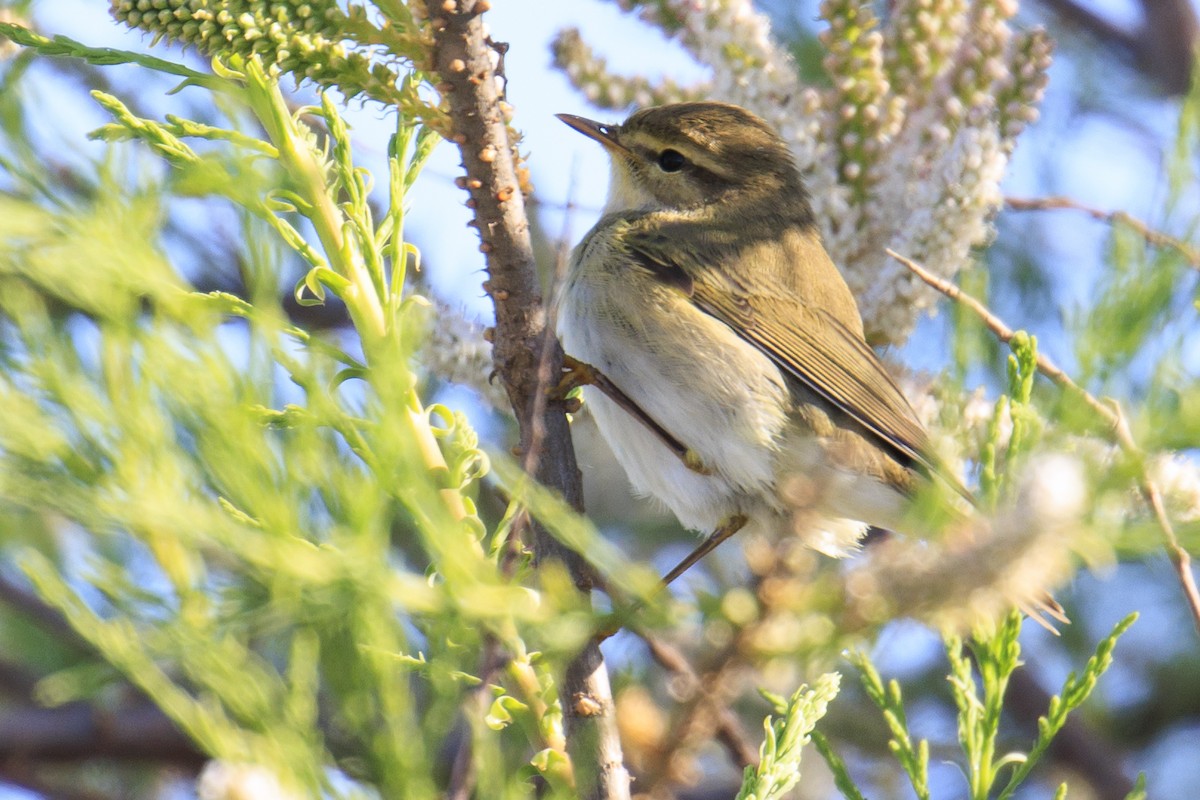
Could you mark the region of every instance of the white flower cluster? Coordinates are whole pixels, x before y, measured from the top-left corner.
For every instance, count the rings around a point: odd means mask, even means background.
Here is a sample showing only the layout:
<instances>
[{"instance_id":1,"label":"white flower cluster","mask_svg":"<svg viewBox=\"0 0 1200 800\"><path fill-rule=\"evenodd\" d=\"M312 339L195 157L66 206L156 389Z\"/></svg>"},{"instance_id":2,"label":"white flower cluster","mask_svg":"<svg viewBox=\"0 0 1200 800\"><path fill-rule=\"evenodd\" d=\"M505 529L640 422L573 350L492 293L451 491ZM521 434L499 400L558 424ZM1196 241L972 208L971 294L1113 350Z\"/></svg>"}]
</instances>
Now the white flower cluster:
<instances>
[{"instance_id":1,"label":"white flower cluster","mask_svg":"<svg viewBox=\"0 0 1200 800\"><path fill-rule=\"evenodd\" d=\"M1164 454L1156 457L1150 466L1151 476L1161 491L1173 520L1186 523L1200 520L1200 468L1195 460L1179 454Z\"/></svg>"},{"instance_id":2,"label":"white flower cluster","mask_svg":"<svg viewBox=\"0 0 1200 800\"><path fill-rule=\"evenodd\" d=\"M196 793L199 800L294 800L297 796L284 788L274 773L259 765L213 760L205 766L197 780Z\"/></svg>"},{"instance_id":3,"label":"white flower cluster","mask_svg":"<svg viewBox=\"0 0 1200 800\"><path fill-rule=\"evenodd\" d=\"M617 0L622 9L630 11L636 8L642 19L677 35L682 45L697 61L714 67L712 81L704 86L708 97L741 105L754 111L779 129L790 141L800 143L803 139L796 113L803 89L791 57L770 37L770 24L766 17L756 11L749 0L664 0L654 3ZM606 80L609 76L596 76L596 80Z\"/></svg>"},{"instance_id":4,"label":"white flower cluster","mask_svg":"<svg viewBox=\"0 0 1200 800\"><path fill-rule=\"evenodd\" d=\"M606 60L596 55L583 39L578 29L568 29L561 32L553 43L554 63L565 72L573 84L581 89L590 102L612 108L631 106L643 107L701 99L711 95L711 87L707 84L685 88L668 78L655 83L641 76L628 77L616 76L608 71Z\"/></svg>"},{"instance_id":5,"label":"white flower cluster","mask_svg":"<svg viewBox=\"0 0 1200 800\"><path fill-rule=\"evenodd\" d=\"M904 614L947 630L965 630L982 620L993 619L1014 605L1028 609L1038 609L1047 594L1070 577L1083 529L1081 524L1090 501L1083 465L1072 456L1052 455L1037 457L1025 470L1014 497L988 518L977 515L951 527L935 540L917 540L894 537L875 546L861 565L847 575L847 595L856 615L879 622Z\"/></svg>"},{"instance_id":6,"label":"white flower cluster","mask_svg":"<svg viewBox=\"0 0 1200 800\"><path fill-rule=\"evenodd\" d=\"M869 337L877 344L899 344L907 338L921 312L932 306L936 295L884 254L888 246L921 262L936 273L950 278L968 263L971 248L987 241L990 218L1003 203L999 188L1016 135L1035 116L1049 64L1049 43L1040 31L1015 35L1008 22L1017 9L1014 0L896 0L883 24L873 16L872 3L855 0L825 0L820 11L830 26L821 37L829 52L824 65L833 85L823 88L804 87L788 52L771 38L769 22L748 0L617 0L677 39L699 62L712 67L712 82L679 94L705 96L747 107L774 125L788 142L806 179L827 247L858 297ZM644 79L615 79L573 31L558 50L559 64L592 101L615 108L652 96L610 89Z\"/></svg>"},{"instance_id":7,"label":"white flower cluster","mask_svg":"<svg viewBox=\"0 0 1200 800\"><path fill-rule=\"evenodd\" d=\"M436 314L432 315L432 326L422 346L420 362L441 380L470 387L495 409L507 409L509 405L507 397L499 381L492 382L489 378L494 369L491 347L484 339L484 327L446 304L438 302Z\"/></svg>"}]
</instances>

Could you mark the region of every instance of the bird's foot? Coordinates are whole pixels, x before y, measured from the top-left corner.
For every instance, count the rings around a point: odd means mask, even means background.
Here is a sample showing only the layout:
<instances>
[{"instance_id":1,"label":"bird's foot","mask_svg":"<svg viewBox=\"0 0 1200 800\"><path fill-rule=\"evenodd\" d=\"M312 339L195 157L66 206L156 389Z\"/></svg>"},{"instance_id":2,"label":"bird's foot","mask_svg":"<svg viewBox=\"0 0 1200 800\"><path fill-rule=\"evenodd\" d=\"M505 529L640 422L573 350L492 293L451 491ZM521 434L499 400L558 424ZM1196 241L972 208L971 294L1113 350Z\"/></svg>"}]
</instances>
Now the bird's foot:
<instances>
[{"instance_id":1,"label":"bird's foot","mask_svg":"<svg viewBox=\"0 0 1200 800\"><path fill-rule=\"evenodd\" d=\"M597 369L591 365L576 359L569 355L564 355L562 364L563 372L558 383L545 391L551 399L564 400L571 391L582 386L595 384L602 377Z\"/></svg>"}]
</instances>

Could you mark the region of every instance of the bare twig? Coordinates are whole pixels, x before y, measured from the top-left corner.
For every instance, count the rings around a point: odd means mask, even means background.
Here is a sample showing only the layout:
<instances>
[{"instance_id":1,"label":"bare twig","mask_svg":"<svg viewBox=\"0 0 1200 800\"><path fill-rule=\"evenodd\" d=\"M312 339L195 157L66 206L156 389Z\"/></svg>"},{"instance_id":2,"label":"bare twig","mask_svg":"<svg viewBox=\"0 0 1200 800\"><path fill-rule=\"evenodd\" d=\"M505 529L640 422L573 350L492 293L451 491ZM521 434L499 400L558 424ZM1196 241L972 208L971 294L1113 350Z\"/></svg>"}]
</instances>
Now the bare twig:
<instances>
[{"instance_id":1,"label":"bare twig","mask_svg":"<svg viewBox=\"0 0 1200 800\"><path fill-rule=\"evenodd\" d=\"M437 74L453 127L448 137L459 146L483 252L487 255L488 285L495 306L494 361L516 415L521 435L520 452L536 456L535 477L543 484L561 492L569 504L582 511L582 489L562 402L555 398L546 403L540 398L544 367L553 375L561 371L562 352L556 343L551 346L547 365L541 358L548 333L544 307L539 289L514 142L510 137L492 59L493 52L479 15L490 5L486 0L425 1L433 39L430 68ZM591 641L568 667L561 688L566 734L580 797L627 800L630 790L628 772L624 766L607 672L598 644ZM535 552L539 560L554 557L566 564L578 586L585 591L592 586L591 571L584 560L535 527Z\"/></svg>"},{"instance_id":2,"label":"bare twig","mask_svg":"<svg viewBox=\"0 0 1200 800\"><path fill-rule=\"evenodd\" d=\"M1121 449L1136 464L1139 471L1139 487L1163 533L1182 588L1198 631L1200 631L1200 595L1191 566L1191 556L1180 544L1164 506L1160 490L1149 474L1143 453L1134 441L1126 419L1118 403L1101 401L1085 390L1043 353L1038 352L1036 362L1039 371L1057 385L1084 402L1110 430L1115 441ZM973 311L996 337L1009 344L1016 333L978 300L947 281L931 273L915 262L888 248L887 253L906 267L928 285Z\"/></svg>"},{"instance_id":3,"label":"bare twig","mask_svg":"<svg viewBox=\"0 0 1200 800\"><path fill-rule=\"evenodd\" d=\"M1084 205L1070 198L1059 196L1050 196L1039 198L1006 198L1005 202L1008 208L1016 211L1071 210L1079 211L1099 221L1112 225L1120 224L1130 228L1139 234L1150 246L1174 250L1183 256L1193 269L1200 270L1200 250L1186 242L1157 230L1123 211L1108 212Z\"/></svg>"},{"instance_id":4,"label":"bare twig","mask_svg":"<svg viewBox=\"0 0 1200 800\"><path fill-rule=\"evenodd\" d=\"M650 634L638 631L638 635L644 640L653 659L683 682L685 691L703 693L712 706L716 738L725 748L737 768L758 764L758 752L737 715L723 703L704 690L700 678L683 653L673 646Z\"/></svg>"},{"instance_id":5,"label":"bare twig","mask_svg":"<svg viewBox=\"0 0 1200 800\"><path fill-rule=\"evenodd\" d=\"M1042 4L1056 11L1064 20L1090 32L1103 42L1126 50L1136 59L1141 70L1155 80L1171 95L1185 94L1190 84L1196 44L1200 34L1200 21L1190 0L1138 0L1142 13L1141 23L1135 28L1122 27L1112 22L1086 4L1073 0L1041 0Z\"/></svg>"}]
</instances>

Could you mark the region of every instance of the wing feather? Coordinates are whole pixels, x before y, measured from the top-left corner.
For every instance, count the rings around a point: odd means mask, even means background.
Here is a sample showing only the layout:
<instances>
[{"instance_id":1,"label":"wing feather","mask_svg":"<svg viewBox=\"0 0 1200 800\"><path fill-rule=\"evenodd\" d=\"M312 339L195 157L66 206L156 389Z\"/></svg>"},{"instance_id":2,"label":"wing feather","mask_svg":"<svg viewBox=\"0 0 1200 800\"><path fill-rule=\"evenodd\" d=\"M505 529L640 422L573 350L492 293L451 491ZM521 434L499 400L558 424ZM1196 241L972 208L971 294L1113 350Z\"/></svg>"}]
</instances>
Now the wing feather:
<instances>
[{"instance_id":1,"label":"wing feather","mask_svg":"<svg viewBox=\"0 0 1200 800\"><path fill-rule=\"evenodd\" d=\"M854 419L873 434L904 463L919 463L932 468L926 459L926 435L908 402L871 348L838 321L820 309L811 308L793 298L785 296L747 295L734 299L713 291L711 285L697 284L692 301L702 310L728 325L769 357L787 373L809 389Z\"/></svg>"},{"instance_id":2,"label":"wing feather","mask_svg":"<svg viewBox=\"0 0 1200 800\"><path fill-rule=\"evenodd\" d=\"M738 278L736 269L720 268L700 255L699 243L684 236L665 237L662 232L629 226L623 239L635 261L667 283L679 287L699 309L726 324L745 340L756 347L801 384L858 422L903 464L921 464L928 472L940 472L927 456L927 437L911 406L863 337L824 309L805 303L794 289L773 281L766 287L747 287Z\"/></svg>"}]
</instances>

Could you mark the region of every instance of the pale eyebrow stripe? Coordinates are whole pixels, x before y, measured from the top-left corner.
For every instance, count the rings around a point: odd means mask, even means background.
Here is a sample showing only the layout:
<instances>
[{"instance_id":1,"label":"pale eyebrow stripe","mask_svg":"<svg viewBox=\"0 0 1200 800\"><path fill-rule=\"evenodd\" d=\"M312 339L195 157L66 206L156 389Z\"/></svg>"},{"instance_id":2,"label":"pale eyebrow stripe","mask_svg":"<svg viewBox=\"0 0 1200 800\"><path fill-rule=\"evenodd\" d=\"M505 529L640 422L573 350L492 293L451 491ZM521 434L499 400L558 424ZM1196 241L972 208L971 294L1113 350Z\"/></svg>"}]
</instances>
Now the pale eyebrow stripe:
<instances>
[{"instance_id":1,"label":"pale eyebrow stripe","mask_svg":"<svg viewBox=\"0 0 1200 800\"><path fill-rule=\"evenodd\" d=\"M709 154L688 142L683 146L665 142L658 138L644 135L632 136L626 146L654 157L664 149L674 149L680 152L695 166L721 179L729 180L734 176L719 162L711 158Z\"/></svg>"}]
</instances>

